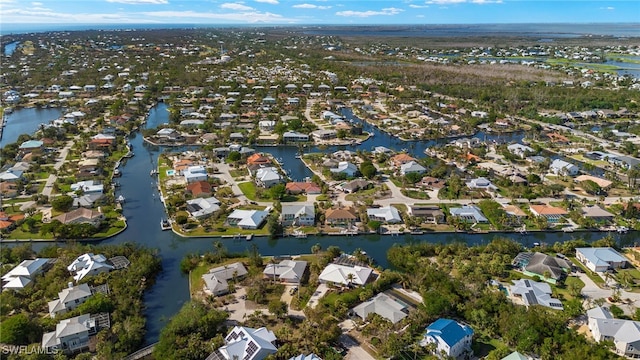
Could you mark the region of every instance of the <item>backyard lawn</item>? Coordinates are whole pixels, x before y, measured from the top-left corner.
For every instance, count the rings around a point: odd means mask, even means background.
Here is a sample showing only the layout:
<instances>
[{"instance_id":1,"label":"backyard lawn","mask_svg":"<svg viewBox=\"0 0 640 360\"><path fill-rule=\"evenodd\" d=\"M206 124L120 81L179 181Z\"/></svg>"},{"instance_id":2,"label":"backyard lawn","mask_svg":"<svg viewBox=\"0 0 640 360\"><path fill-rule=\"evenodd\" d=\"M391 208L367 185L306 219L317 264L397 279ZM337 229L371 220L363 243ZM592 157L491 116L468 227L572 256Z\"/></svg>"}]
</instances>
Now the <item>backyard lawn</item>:
<instances>
[{"instance_id":1,"label":"backyard lawn","mask_svg":"<svg viewBox=\"0 0 640 360\"><path fill-rule=\"evenodd\" d=\"M250 200L255 201L256 199L256 188L254 183L252 182L242 182L244 183L239 183L238 186L246 197Z\"/></svg>"}]
</instances>

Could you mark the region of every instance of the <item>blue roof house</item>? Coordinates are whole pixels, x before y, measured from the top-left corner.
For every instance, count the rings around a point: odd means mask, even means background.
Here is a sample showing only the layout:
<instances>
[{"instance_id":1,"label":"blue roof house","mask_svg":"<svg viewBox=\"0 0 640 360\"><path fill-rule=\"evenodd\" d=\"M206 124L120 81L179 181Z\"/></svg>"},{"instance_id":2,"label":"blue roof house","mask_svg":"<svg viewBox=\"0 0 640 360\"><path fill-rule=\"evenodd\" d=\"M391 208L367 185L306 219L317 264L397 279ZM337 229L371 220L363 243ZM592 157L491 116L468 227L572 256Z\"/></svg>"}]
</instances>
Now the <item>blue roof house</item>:
<instances>
[{"instance_id":1,"label":"blue roof house","mask_svg":"<svg viewBox=\"0 0 640 360\"><path fill-rule=\"evenodd\" d=\"M427 327L423 338L420 342L420 346L426 346L432 343L436 345L435 351L436 355L441 354L458 359L461 359L472 353L471 347L472 339L474 333L472 329L467 326L450 319L441 318L436 321Z\"/></svg>"}]
</instances>

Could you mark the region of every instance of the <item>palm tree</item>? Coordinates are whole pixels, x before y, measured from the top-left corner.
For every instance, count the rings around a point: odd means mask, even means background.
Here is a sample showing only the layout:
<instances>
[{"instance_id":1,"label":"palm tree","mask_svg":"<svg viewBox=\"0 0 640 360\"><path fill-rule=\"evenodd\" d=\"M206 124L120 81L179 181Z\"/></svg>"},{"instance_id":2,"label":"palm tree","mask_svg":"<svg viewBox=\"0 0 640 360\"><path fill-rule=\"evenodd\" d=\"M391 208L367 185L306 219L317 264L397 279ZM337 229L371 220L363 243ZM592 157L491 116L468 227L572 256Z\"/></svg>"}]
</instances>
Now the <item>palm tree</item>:
<instances>
[{"instance_id":1,"label":"palm tree","mask_svg":"<svg viewBox=\"0 0 640 360\"><path fill-rule=\"evenodd\" d=\"M355 275L352 273L348 273L346 277L347 283L347 287L351 287L351 285L354 279L355 279Z\"/></svg>"},{"instance_id":2,"label":"palm tree","mask_svg":"<svg viewBox=\"0 0 640 360\"><path fill-rule=\"evenodd\" d=\"M318 256L322 248L320 244L321 243L316 243L311 247L311 251L314 255Z\"/></svg>"}]
</instances>

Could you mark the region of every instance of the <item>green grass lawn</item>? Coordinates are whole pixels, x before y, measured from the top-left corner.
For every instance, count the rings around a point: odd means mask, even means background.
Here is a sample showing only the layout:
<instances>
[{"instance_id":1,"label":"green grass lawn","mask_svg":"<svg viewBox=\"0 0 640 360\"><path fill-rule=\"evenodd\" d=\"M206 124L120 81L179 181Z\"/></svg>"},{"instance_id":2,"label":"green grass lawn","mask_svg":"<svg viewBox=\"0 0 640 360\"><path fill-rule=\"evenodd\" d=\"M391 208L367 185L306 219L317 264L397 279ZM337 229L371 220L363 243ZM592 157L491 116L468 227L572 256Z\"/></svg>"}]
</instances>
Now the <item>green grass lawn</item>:
<instances>
[{"instance_id":1,"label":"green grass lawn","mask_svg":"<svg viewBox=\"0 0 640 360\"><path fill-rule=\"evenodd\" d=\"M238 186L246 197L250 200L255 201L256 199L256 188L254 183L252 182L242 182L244 183L239 183Z\"/></svg>"},{"instance_id":2,"label":"green grass lawn","mask_svg":"<svg viewBox=\"0 0 640 360\"><path fill-rule=\"evenodd\" d=\"M237 169L230 169L229 172L232 177L236 178L248 176L248 173L246 169L241 169L243 170Z\"/></svg>"},{"instance_id":3,"label":"green grass lawn","mask_svg":"<svg viewBox=\"0 0 640 360\"><path fill-rule=\"evenodd\" d=\"M426 192L414 190L402 190L402 193L406 196L415 199L430 199L430 195Z\"/></svg>"},{"instance_id":4,"label":"green grass lawn","mask_svg":"<svg viewBox=\"0 0 640 360\"><path fill-rule=\"evenodd\" d=\"M585 286L584 282L580 278L573 276L568 276L564 281L564 286L560 286L552 285L552 288L554 288L558 294L562 295L564 300L570 300L575 297L571 294L569 289L572 284L576 284L581 290Z\"/></svg>"},{"instance_id":5,"label":"green grass lawn","mask_svg":"<svg viewBox=\"0 0 640 360\"><path fill-rule=\"evenodd\" d=\"M281 202L304 202L307 200L307 196L304 194L292 195L294 194L287 194L289 195L285 195L281 200Z\"/></svg>"}]
</instances>

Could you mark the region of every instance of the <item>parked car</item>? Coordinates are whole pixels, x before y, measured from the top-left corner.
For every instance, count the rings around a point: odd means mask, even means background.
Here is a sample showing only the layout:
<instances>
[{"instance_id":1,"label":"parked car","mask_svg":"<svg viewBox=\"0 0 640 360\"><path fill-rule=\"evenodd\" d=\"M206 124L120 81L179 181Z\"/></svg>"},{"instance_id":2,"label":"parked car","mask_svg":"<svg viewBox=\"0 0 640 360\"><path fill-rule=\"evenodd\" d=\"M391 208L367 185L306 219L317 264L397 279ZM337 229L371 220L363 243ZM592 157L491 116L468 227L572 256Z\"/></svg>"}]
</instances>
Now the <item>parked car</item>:
<instances>
[{"instance_id":1,"label":"parked car","mask_svg":"<svg viewBox=\"0 0 640 360\"><path fill-rule=\"evenodd\" d=\"M297 285L296 287L291 288L289 292L290 295L294 295L298 290L298 289Z\"/></svg>"}]
</instances>

